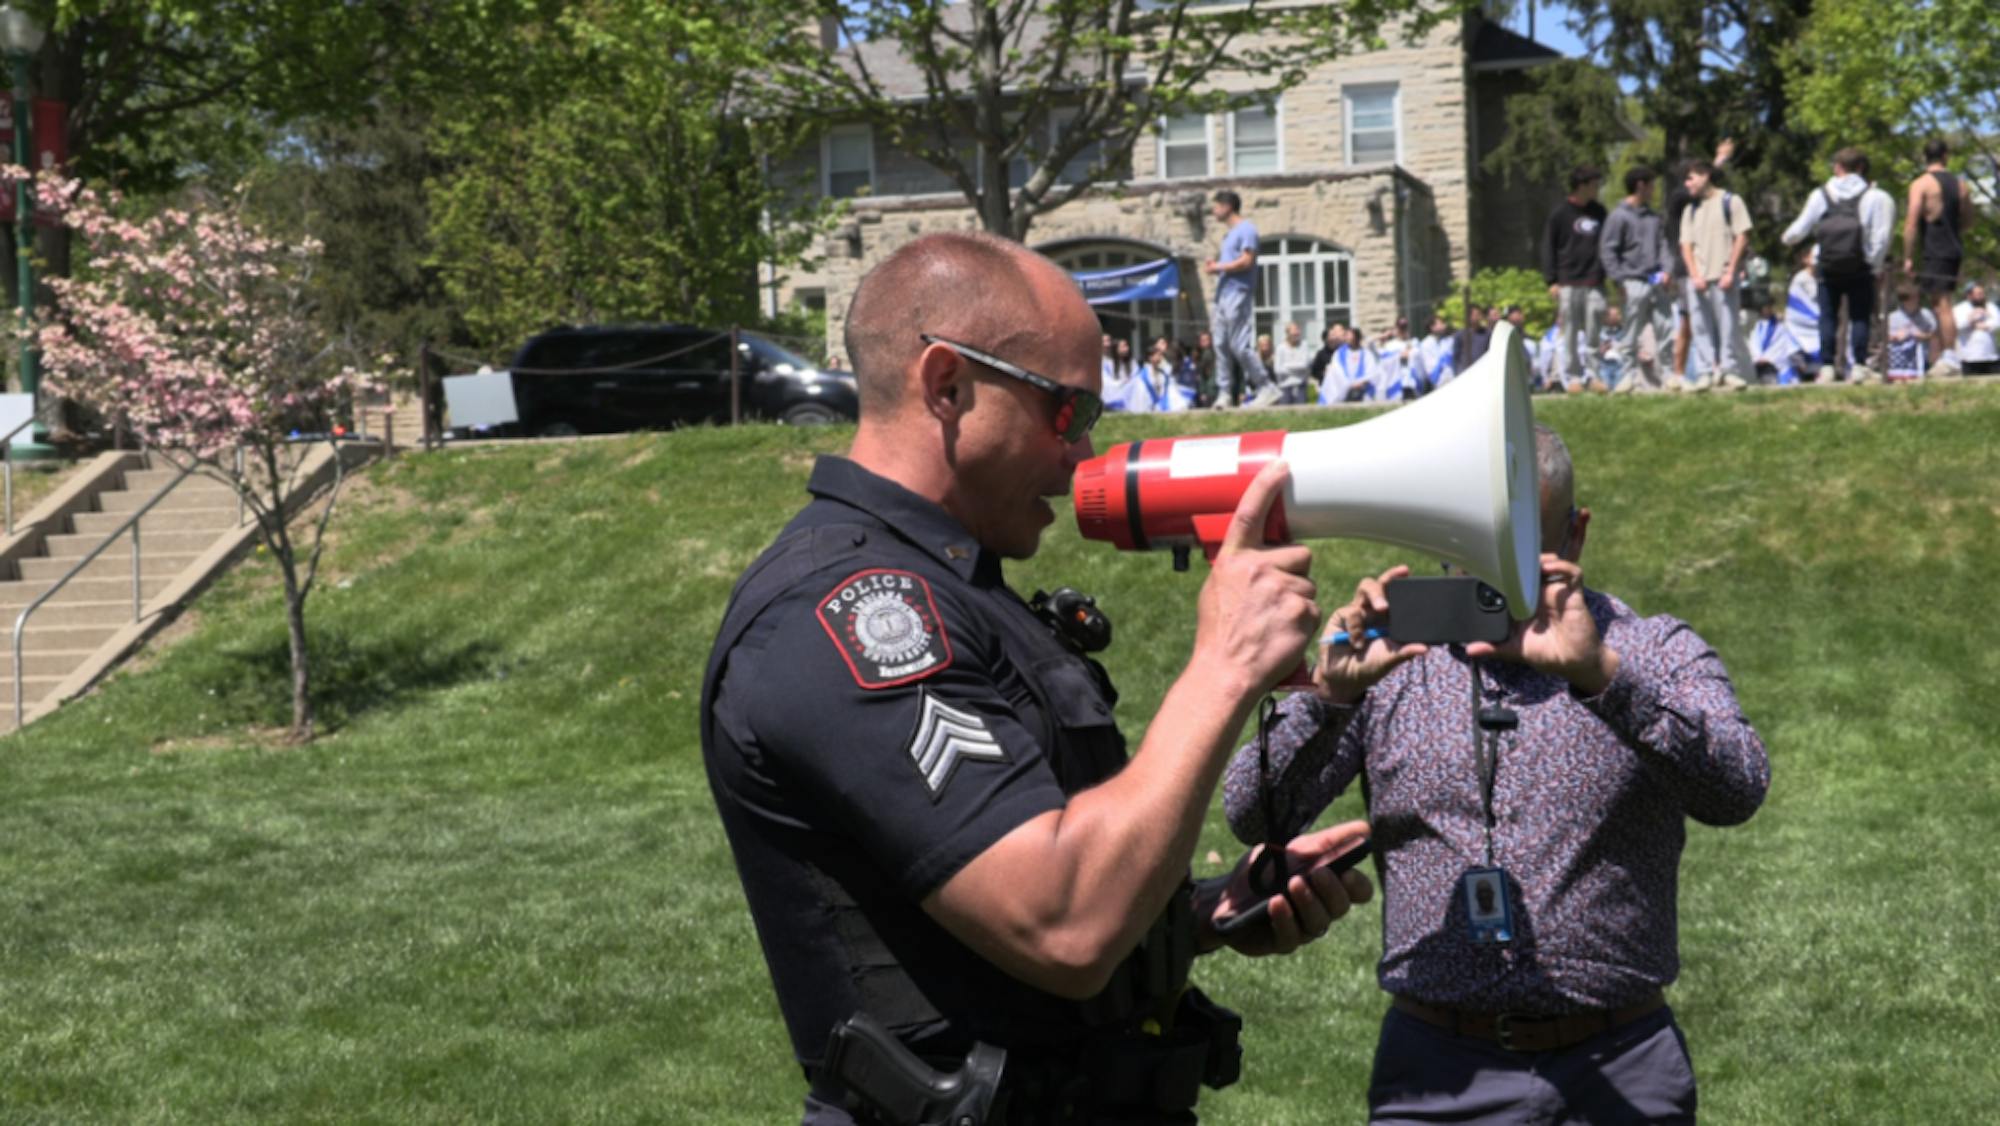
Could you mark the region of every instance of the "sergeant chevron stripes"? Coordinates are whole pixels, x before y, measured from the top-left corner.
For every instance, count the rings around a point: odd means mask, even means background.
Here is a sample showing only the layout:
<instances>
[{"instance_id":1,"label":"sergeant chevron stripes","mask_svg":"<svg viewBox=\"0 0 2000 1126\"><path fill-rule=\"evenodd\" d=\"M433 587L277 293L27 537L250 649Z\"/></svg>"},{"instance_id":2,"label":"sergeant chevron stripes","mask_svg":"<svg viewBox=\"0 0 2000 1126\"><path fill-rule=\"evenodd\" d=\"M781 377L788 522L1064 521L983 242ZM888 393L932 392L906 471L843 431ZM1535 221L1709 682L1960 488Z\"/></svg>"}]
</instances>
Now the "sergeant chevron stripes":
<instances>
[{"instance_id":1,"label":"sergeant chevron stripes","mask_svg":"<svg viewBox=\"0 0 2000 1126\"><path fill-rule=\"evenodd\" d=\"M934 799L941 795L960 762L970 759L1005 763L1006 756L979 716L945 705L926 688L920 691L922 700L921 711L909 750Z\"/></svg>"}]
</instances>

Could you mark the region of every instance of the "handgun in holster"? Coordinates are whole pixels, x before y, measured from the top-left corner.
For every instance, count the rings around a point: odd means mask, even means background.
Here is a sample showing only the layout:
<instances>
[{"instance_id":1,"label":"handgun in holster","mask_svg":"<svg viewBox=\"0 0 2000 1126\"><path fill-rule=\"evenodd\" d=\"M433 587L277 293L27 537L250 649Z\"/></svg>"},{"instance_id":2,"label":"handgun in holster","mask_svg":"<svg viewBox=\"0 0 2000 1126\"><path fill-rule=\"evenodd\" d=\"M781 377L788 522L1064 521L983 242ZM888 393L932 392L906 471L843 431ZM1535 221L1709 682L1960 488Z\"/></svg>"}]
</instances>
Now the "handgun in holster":
<instances>
[{"instance_id":1,"label":"handgun in holster","mask_svg":"<svg viewBox=\"0 0 2000 1126\"><path fill-rule=\"evenodd\" d=\"M957 1071L946 1073L933 1068L869 1015L858 1013L834 1026L820 1071L886 1126L982 1126L995 1121L994 1108L1007 1055L1003 1048L976 1042Z\"/></svg>"}]
</instances>

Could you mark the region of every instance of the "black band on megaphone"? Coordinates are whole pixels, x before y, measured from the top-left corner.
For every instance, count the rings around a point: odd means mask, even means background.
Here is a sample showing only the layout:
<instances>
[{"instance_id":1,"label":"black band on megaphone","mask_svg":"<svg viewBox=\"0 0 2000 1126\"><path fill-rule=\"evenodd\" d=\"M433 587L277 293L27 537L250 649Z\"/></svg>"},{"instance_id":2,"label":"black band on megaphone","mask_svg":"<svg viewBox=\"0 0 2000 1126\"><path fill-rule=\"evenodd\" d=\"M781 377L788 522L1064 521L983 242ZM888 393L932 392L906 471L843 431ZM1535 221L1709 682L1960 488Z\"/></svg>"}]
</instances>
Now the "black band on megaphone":
<instances>
[{"instance_id":1,"label":"black band on megaphone","mask_svg":"<svg viewBox=\"0 0 2000 1126\"><path fill-rule=\"evenodd\" d=\"M1140 470L1143 463L1143 454L1147 441L1142 440L1133 442L1127 456L1125 480L1126 495L1125 500L1126 515L1132 543L1132 550L1149 550L1150 544L1145 531L1141 500Z\"/></svg>"}]
</instances>

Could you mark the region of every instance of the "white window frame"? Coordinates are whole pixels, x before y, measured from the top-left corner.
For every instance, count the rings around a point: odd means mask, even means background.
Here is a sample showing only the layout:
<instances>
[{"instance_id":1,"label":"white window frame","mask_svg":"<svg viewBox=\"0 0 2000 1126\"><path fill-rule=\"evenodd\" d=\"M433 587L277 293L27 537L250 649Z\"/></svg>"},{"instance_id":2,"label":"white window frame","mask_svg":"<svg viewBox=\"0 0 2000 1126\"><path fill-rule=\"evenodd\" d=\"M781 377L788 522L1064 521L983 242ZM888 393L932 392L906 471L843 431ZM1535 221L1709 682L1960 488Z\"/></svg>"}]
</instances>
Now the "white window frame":
<instances>
[{"instance_id":1,"label":"white window frame","mask_svg":"<svg viewBox=\"0 0 2000 1126\"><path fill-rule=\"evenodd\" d=\"M1299 322L1316 348L1329 325L1326 318L1328 309L1342 310L1350 323L1355 313L1355 270L1353 253L1327 240L1304 235L1281 234L1261 239L1256 264L1259 273L1253 317L1262 333L1264 317L1268 316L1274 341L1281 338L1284 324L1293 322L1295 311L1310 308L1313 319ZM1291 267L1301 265L1309 267L1322 290L1316 294L1316 301L1308 306L1299 302L1291 290ZM1324 292L1324 269L1328 265L1334 265L1344 284L1344 301L1332 301L1333 294Z\"/></svg>"},{"instance_id":2,"label":"white window frame","mask_svg":"<svg viewBox=\"0 0 2000 1126\"><path fill-rule=\"evenodd\" d=\"M833 172L831 161L834 135L859 133L864 141L868 159L867 175L867 192L852 195L872 195L877 181L877 171L871 124L864 123L833 126L822 133L820 139L820 179L822 196L835 199L831 184ZM853 198L853 196L843 196L837 198Z\"/></svg>"},{"instance_id":3,"label":"white window frame","mask_svg":"<svg viewBox=\"0 0 2000 1126\"><path fill-rule=\"evenodd\" d=\"M1346 165L1352 166L1356 163L1353 154L1354 129L1353 125L1354 95L1358 93L1371 93L1386 90L1391 93L1392 132L1394 140L1394 152L1392 162L1400 165L1404 158L1404 144L1401 109L1401 86L1399 81L1359 83L1343 86L1341 95L1343 123L1343 160Z\"/></svg>"},{"instance_id":4,"label":"white window frame","mask_svg":"<svg viewBox=\"0 0 2000 1126\"><path fill-rule=\"evenodd\" d=\"M1276 164L1275 168L1261 172L1245 172L1239 167L1237 141L1236 119L1241 110L1232 111L1226 118L1226 144L1229 157L1230 175L1268 175L1282 173L1285 169L1285 157L1283 99L1273 100L1269 107L1273 122Z\"/></svg>"},{"instance_id":5,"label":"white window frame","mask_svg":"<svg viewBox=\"0 0 2000 1126\"><path fill-rule=\"evenodd\" d=\"M1194 179L1209 178L1215 176L1214 129L1213 115L1205 113L1200 115L1202 123L1202 141L1205 158L1203 172L1196 176L1171 176L1168 172L1167 150L1168 146L1167 136L1168 118L1164 115L1158 118L1156 152L1156 178L1161 180L1176 179Z\"/></svg>"}]
</instances>

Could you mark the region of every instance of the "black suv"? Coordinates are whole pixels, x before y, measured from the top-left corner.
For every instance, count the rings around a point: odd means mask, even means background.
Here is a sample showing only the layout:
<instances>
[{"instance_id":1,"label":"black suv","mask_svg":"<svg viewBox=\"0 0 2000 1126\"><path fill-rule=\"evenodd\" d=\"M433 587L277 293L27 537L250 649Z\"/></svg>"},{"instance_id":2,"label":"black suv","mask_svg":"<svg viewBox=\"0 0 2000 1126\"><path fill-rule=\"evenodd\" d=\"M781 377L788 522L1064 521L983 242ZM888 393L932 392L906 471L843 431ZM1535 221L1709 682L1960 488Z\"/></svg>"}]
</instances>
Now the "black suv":
<instances>
[{"instance_id":1,"label":"black suv","mask_svg":"<svg viewBox=\"0 0 2000 1126\"><path fill-rule=\"evenodd\" d=\"M729 333L683 325L563 326L533 337L516 353L511 368L520 432L534 437L666 428L689 423L728 422L731 416ZM739 363L742 415L801 424L854 420L859 411L852 373L827 371L763 338L746 332L740 334Z\"/></svg>"}]
</instances>

